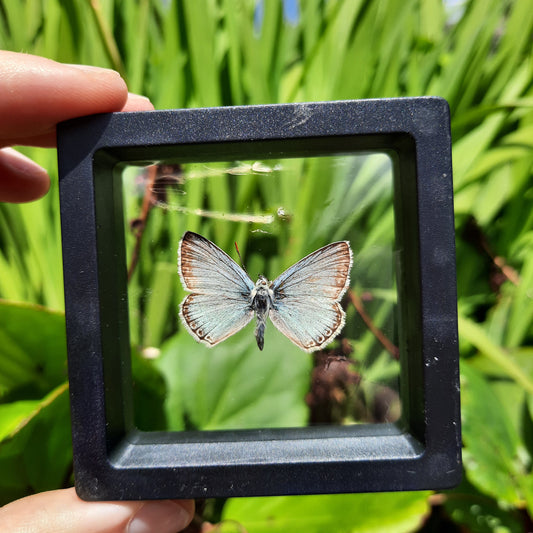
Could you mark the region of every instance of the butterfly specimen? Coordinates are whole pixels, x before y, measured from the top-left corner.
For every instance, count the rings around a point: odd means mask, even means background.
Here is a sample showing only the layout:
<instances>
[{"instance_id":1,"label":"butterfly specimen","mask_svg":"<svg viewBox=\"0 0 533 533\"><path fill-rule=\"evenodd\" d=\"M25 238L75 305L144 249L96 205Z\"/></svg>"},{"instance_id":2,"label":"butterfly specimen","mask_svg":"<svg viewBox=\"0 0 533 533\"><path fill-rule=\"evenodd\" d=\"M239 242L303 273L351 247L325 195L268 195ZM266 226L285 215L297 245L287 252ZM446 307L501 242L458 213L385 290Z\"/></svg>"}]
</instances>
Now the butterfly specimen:
<instances>
[{"instance_id":1,"label":"butterfly specimen","mask_svg":"<svg viewBox=\"0 0 533 533\"><path fill-rule=\"evenodd\" d=\"M189 333L198 341L211 347L223 341L243 328L256 316L255 336L259 349L263 350L266 321L268 316L276 328L300 348L308 352L321 349L338 335L344 325L345 313L339 302L349 285L349 274L353 263L352 251L347 241L331 243L315 251L294 264L273 281L269 281L263 276L254 284L246 272L220 248L201 235L188 231L181 239L178 251L178 269L181 281L185 289L190 292L180 305L180 316Z\"/></svg>"}]
</instances>

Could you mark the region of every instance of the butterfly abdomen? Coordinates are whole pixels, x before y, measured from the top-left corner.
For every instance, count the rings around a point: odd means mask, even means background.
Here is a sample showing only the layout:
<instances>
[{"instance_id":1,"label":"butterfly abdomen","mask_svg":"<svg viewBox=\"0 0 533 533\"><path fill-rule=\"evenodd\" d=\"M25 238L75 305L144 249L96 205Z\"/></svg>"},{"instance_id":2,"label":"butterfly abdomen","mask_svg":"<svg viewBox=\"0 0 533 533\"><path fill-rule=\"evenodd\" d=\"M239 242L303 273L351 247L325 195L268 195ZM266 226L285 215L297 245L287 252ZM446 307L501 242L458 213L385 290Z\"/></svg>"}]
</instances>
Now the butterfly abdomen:
<instances>
[{"instance_id":1,"label":"butterfly abdomen","mask_svg":"<svg viewBox=\"0 0 533 533\"><path fill-rule=\"evenodd\" d=\"M266 326L266 321L264 316L257 315L257 323L255 331L255 335L257 344L260 350L263 350L264 344L264 334Z\"/></svg>"},{"instance_id":2,"label":"butterfly abdomen","mask_svg":"<svg viewBox=\"0 0 533 533\"><path fill-rule=\"evenodd\" d=\"M260 276L251 294L251 306L256 315L257 323L255 331L255 335L258 347L262 351L264 344L264 333L266 326L266 321L273 303L273 293L269 286L268 281L262 276Z\"/></svg>"}]
</instances>

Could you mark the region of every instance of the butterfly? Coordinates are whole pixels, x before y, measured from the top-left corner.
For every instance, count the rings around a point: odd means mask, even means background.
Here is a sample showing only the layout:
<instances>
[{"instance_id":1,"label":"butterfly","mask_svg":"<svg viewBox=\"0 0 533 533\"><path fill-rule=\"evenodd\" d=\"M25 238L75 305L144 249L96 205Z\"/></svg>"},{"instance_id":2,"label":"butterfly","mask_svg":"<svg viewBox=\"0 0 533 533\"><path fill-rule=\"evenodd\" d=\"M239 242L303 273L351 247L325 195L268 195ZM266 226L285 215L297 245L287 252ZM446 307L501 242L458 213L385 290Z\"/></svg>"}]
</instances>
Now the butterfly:
<instances>
[{"instance_id":1,"label":"butterfly","mask_svg":"<svg viewBox=\"0 0 533 533\"><path fill-rule=\"evenodd\" d=\"M180 306L180 317L188 332L198 341L210 347L217 345L246 326L256 316L255 336L259 349L263 350L266 321L268 316L276 328L301 349L310 352L321 349L339 334L345 324L345 313L339 302L349 285L349 276L353 261L352 249L347 241L334 242L315 251L294 264L272 282L261 275L255 284L244 270L220 248L199 234L187 231L179 242L178 257L178 272L184 288L191 293L185 297Z\"/></svg>"}]
</instances>

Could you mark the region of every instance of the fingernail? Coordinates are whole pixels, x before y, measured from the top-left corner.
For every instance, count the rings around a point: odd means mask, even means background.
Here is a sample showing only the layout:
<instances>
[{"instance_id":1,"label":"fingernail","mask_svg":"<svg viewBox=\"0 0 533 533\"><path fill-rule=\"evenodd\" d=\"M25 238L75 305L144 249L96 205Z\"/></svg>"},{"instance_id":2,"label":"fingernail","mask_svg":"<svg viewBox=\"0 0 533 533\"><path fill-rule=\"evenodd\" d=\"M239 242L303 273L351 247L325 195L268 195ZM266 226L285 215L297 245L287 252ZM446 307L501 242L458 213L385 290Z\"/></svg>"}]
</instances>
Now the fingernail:
<instances>
[{"instance_id":1,"label":"fingernail","mask_svg":"<svg viewBox=\"0 0 533 533\"><path fill-rule=\"evenodd\" d=\"M128 98L129 98L140 101L152 103L148 97L134 93L129 92L128 94Z\"/></svg>"},{"instance_id":2,"label":"fingernail","mask_svg":"<svg viewBox=\"0 0 533 533\"><path fill-rule=\"evenodd\" d=\"M73 67L80 70L90 73L99 72L103 72L112 73L120 78L120 74L116 71L111 69L100 67L90 65L78 64L65 64L66 66Z\"/></svg>"},{"instance_id":3,"label":"fingernail","mask_svg":"<svg viewBox=\"0 0 533 533\"><path fill-rule=\"evenodd\" d=\"M171 501L153 501L143 505L136 514L130 523L128 529L128 533L149 533L156 531L159 533L173 533L186 527L192 518L184 507Z\"/></svg>"},{"instance_id":4,"label":"fingernail","mask_svg":"<svg viewBox=\"0 0 533 533\"><path fill-rule=\"evenodd\" d=\"M132 93L128 93L128 98L124 106L121 111L129 111L127 112L136 111L150 111L154 109L154 107L150 100L144 96L139 95Z\"/></svg>"}]
</instances>

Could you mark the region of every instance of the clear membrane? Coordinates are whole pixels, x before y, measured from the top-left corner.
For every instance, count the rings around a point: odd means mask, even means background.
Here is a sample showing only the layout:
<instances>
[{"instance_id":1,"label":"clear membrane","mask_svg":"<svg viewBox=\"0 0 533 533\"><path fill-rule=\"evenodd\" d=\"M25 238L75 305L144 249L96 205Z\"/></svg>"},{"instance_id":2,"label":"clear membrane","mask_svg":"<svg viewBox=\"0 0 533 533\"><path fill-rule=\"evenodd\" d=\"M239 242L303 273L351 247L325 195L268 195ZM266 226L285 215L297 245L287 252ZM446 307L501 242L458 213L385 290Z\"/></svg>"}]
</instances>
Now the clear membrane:
<instances>
[{"instance_id":1,"label":"clear membrane","mask_svg":"<svg viewBox=\"0 0 533 533\"><path fill-rule=\"evenodd\" d=\"M126 166L122 172L128 276L129 320L133 370L136 425L142 430L214 430L394 422L400 418L397 300L392 162L385 153L263 160L175 164L166 161L150 167ZM241 331L211 349L196 342L179 322L179 304L187 294L180 283L177 267L178 244L186 230L197 232L215 243L245 269L254 283L261 274L272 280L304 256L325 245L338 240L349 240L354 256L349 288L341 303L346 312L346 325L334 341L323 350L309 355L293 344L268 321L263 352L258 349L254 335L255 319Z\"/></svg>"}]
</instances>

